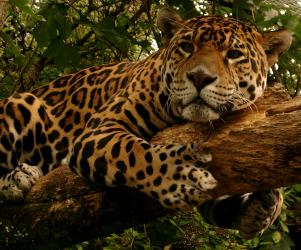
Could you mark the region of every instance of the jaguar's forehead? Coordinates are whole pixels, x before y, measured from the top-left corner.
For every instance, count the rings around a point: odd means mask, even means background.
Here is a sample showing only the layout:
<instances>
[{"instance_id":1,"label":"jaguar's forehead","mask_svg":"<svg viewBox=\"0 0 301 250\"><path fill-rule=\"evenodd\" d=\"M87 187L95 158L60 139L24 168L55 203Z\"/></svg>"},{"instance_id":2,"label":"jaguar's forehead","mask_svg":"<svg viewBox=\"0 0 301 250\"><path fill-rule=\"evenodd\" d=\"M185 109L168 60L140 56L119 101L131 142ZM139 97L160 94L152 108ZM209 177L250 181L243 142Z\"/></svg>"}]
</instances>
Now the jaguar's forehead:
<instances>
[{"instance_id":1,"label":"jaguar's forehead","mask_svg":"<svg viewBox=\"0 0 301 250\"><path fill-rule=\"evenodd\" d=\"M193 29L199 29L203 27L210 27L215 30L218 30L227 29L230 31L235 32L240 31L248 33L249 32L256 32L257 34L257 30L255 26L249 23L245 23L238 20L232 18L228 18L220 16L200 16L198 17L192 18L185 21L185 26L189 27Z\"/></svg>"},{"instance_id":2,"label":"jaguar's forehead","mask_svg":"<svg viewBox=\"0 0 301 250\"><path fill-rule=\"evenodd\" d=\"M204 16L200 17L197 17L186 20L182 25L182 29L179 30L179 33L193 35L192 39L198 38L200 39L199 35L206 34L201 37L201 41L208 42L208 40L213 40L223 42L230 42L243 43L247 42L252 44L254 40L261 38L261 35L256 28L256 27L248 23L244 23L234 19L217 16Z\"/></svg>"}]
</instances>

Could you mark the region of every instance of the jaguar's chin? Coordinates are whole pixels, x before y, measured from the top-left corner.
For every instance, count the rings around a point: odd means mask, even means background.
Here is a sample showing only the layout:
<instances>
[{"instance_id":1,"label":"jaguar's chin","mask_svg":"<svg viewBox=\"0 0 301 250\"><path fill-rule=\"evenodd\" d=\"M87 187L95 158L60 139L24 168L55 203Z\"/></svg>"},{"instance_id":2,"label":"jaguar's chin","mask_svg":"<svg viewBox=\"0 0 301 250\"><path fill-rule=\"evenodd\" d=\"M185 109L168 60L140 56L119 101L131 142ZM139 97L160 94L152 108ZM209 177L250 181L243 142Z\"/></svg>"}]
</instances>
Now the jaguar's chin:
<instances>
[{"instance_id":1,"label":"jaguar's chin","mask_svg":"<svg viewBox=\"0 0 301 250\"><path fill-rule=\"evenodd\" d=\"M179 108L179 111L182 117L183 118L190 121L203 122L213 121L219 119L221 115L218 111L207 105L207 104L199 98L195 100L186 105Z\"/></svg>"}]
</instances>

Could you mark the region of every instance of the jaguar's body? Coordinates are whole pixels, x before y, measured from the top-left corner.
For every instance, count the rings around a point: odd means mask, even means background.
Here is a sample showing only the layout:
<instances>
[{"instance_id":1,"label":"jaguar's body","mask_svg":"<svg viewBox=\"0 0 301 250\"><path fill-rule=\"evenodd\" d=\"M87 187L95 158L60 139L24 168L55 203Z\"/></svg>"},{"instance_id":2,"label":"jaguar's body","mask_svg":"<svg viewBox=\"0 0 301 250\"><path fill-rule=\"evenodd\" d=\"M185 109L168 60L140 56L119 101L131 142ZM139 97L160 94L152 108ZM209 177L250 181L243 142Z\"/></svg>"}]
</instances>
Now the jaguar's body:
<instances>
[{"instance_id":1,"label":"jaguar's body","mask_svg":"<svg viewBox=\"0 0 301 250\"><path fill-rule=\"evenodd\" d=\"M125 62L88 68L76 73L58 79L43 87L34 90L30 93L16 94L2 101L0 108L0 167L2 176L0 180L0 196L7 200L20 200L39 177L62 163L70 166L72 170L99 185L114 186L123 185L135 188L159 200L164 206L176 209L183 209L195 205L200 205L209 198L205 191L213 188L218 184L210 172L194 165L196 161L209 161L211 156L195 150L193 145L152 145L147 141L154 133L183 120L209 122L220 118L225 113L249 106L264 92L268 68L277 61L278 55L289 47L291 40L290 34L285 30L262 35L253 27L233 20L220 17L198 17L185 21L169 10L163 8L158 19L158 25L162 32L164 41L164 47L143 61L132 63ZM246 236L255 235L265 229L277 216L281 203L279 193L275 191L264 193L244 195L237 197L241 206L235 207L239 211L233 221L219 224L238 228L244 232ZM215 201L209 210L207 204L206 211L212 210L231 198L225 197ZM262 218L253 228L249 228L248 218ZM253 197L251 202L247 203L248 197ZM260 209L260 217L256 214ZM265 200L270 202L267 207Z\"/></svg>"}]
</instances>

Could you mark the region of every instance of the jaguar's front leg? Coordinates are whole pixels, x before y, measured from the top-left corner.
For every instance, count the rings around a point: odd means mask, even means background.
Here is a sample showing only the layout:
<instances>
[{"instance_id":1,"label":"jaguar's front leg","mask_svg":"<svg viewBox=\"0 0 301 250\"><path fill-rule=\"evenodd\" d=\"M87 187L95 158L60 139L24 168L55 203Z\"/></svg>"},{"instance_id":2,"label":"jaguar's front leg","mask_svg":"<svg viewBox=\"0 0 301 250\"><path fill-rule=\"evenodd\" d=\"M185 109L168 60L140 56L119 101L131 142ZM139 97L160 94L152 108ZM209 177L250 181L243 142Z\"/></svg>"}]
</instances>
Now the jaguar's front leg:
<instances>
[{"instance_id":1,"label":"jaguar's front leg","mask_svg":"<svg viewBox=\"0 0 301 250\"><path fill-rule=\"evenodd\" d=\"M111 186L123 185L135 188L158 200L165 207L176 209L184 209L189 208L193 205L199 205L210 198L206 191L213 188L218 184L209 171L195 165L195 162L199 160L205 161L210 159L207 154L197 154L193 145L182 146L176 145L153 145L142 139L135 136L120 128L107 128L103 127L96 130L84 133L75 143L73 153L70 162L70 166L74 171L100 185Z\"/></svg>"}]
</instances>

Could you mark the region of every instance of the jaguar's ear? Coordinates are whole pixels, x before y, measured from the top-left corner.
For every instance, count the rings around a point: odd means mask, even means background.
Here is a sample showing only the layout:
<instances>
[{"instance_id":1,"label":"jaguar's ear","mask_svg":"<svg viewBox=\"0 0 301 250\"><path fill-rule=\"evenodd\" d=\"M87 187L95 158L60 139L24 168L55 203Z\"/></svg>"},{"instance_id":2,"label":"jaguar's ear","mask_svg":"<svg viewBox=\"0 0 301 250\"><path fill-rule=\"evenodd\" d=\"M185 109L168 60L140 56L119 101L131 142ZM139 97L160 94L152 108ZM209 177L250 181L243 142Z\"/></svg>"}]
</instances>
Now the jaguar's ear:
<instances>
[{"instance_id":1,"label":"jaguar's ear","mask_svg":"<svg viewBox=\"0 0 301 250\"><path fill-rule=\"evenodd\" d=\"M157 25L160 30L162 34L162 38L163 38L162 42L164 46L168 44L168 42L173 36L181 26L181 23L183 20L176 12L168 8L163 8L159 10L157 20Z\"/></svg>"},{"instance_id":2,"label":"jaguar's ear","mask_svg":"<svg viewBox=\"0 0 301 250\"><path fill-rule=\"evenodd\" d=\"M273 31L264 33L263 36L263 47L267 56L269 66L271 66L277 62L279 57L282 52L284 52L289 49L290 46L292 42L292 37L291 33L287 30L280 30L276 31Z\"/></svg>"}]
</instances>

